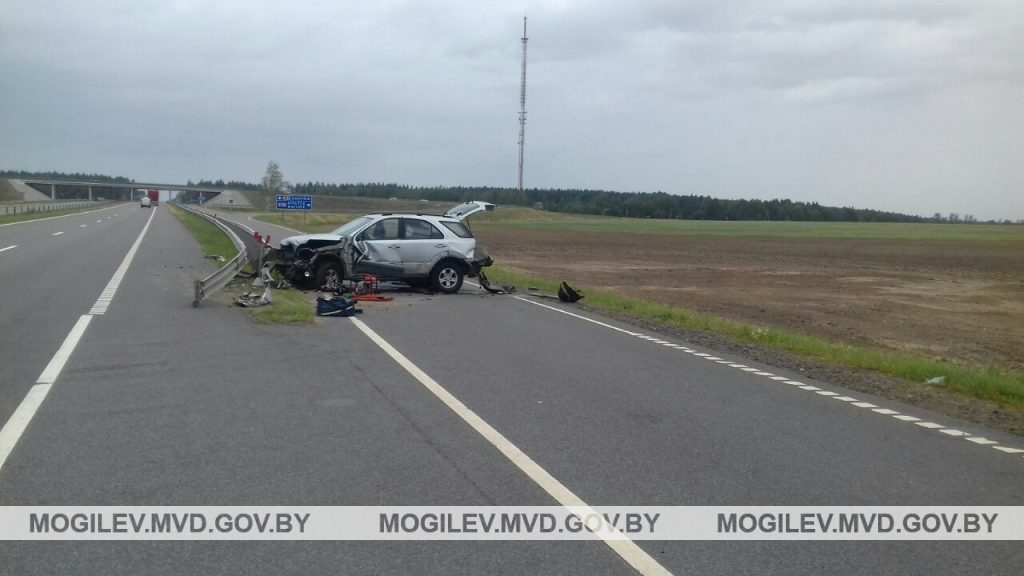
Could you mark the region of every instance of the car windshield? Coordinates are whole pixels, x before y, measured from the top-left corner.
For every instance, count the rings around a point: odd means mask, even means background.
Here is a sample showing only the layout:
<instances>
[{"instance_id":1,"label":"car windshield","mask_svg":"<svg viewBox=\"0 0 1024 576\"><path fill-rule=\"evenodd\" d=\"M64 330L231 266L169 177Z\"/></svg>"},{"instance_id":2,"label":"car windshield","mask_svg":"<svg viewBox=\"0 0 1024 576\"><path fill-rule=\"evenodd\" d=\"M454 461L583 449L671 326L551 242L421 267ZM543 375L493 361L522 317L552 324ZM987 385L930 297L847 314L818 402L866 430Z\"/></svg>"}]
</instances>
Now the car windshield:
<instances>
[{"instance_id":1,"label":"car windshield","mask_svg":"<svg viewBox=\"0 0 1024 576\"><path fill-rule=\"evenodd\" d=\"M332 234L340 236L349 236L370 222L373 219L367 216L363 216L352 220L331 232Z\"/></svg>"}]
</instances>

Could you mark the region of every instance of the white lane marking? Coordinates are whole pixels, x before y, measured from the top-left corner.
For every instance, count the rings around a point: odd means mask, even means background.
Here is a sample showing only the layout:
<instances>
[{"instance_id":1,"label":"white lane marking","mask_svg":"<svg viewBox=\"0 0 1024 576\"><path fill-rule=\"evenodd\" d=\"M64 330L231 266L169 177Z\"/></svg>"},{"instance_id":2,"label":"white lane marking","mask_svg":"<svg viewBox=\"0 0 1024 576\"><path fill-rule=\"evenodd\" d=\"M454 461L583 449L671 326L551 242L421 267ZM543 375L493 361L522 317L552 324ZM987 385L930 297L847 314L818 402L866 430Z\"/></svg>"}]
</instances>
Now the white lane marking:
<instances>
[{"instance_id":1,"label":"white lane marking","mask_svg":"<svg viewBox=\"0 0 1024 576\"><path fill-rule=\"evenodd\" d=\"M998 442L990 440L986 438L982 437L969 437L965 440L981 445L989 445L998 444Z\"/></svg>"},{"instance_id":2,"label":"white lane marking","mask_svg":"<svg viewBox=\"0 0 1024 576\"><path fill-rule=\"evenodd\" d=\"M908 422L917 422L921 419L913 416L905 415L894 415L893 417L900 420Z\"/></svg>"},{"instance_id":3,"label":"white lane marking","mask_svg":"<svg viewBox=\"0 0 1024 576\"><path fill-rule=\"evenodd\" d=\"M96 220L96 223L102 223L102 220Z\"/></svg>"},{"instance_id":4,"label":"white lane marking","mask_svg":"<svg viewBox=\"0 0 1024 576\"><path fill-rule=\"evenodd\" d=\"M98 300L90 313L82 316L78 320L25 397L0 431L0 469L32 419L69 359L83 336L92 319L99 302ZM122 277L148 228L153 216L151 213L150 218L119 268L102 294L106 294L115 278ZM109 299L103 306L104 312L109 304Z\"/></svg>"},{"instance_id":5,"label":"white lane marking","mask_svg":"<svg viewBox=\"0 0 1024 576\"><path fill-rule=\"evenodd\" d=\"M60 347L37 379L36 384L51 384L55 383L57 378L83 335L91 320L91 316L87 315L83 315L78 320Z\"/></svg>"},{"instance_id":6,"label":"white lane marking","mask_svg":"<svg viewBox=\"0 0 1024 576\"><path fill-rule=\"evenodd\" d=\"M156 212L152 212L144 227L124 258L98 299L97 299L89 313L99 315L105 314L123 279L149 227Z\"/></svg>"},{"instance_id":7,"label":"white lane marking","mask_svg":"<svg viewBox=\"0 0 1024 576\"><path fill-rule=\"evenodd\" d=\"M525 453L438 383L409 360L374 331L357 318L349 317L353 324L397 363L496 448L532 480L563 506L578 508L585 514L595 513L592 508L544 469ZM599 535L609 547L641 574L671 574L630 539L615 539L608 535ZM616 538L626 538L612 529Z\"/></svg>"},{"instance_id":8,"label":"white lane marking","mask_svg":"<svg viewBox=\"0 0 1024 576\"><path fill-rule=\"evenodd\" d=\"M64 234L63 230L58 232L56 232L50 235L54 236L58 236Z\"/></svg>"},{"instance_id":9,"label":"white lane marking","mask_svg":"<svg viewBox=\"0 0 1024 576\"><path fill-rule=\"evenodd\" d=\"M65 218L79 216L113 208L113 206L108 206L100 209L87 211L48 217L29 220L24 220L10 223L0 224L0 227L3 227L36 222L61 218Z\"/></svg>"},{"instance_id":10,"label":"white lane marking","mask_svg":"<svg viewBox=\"0 0 1024 576\"><path fill-rule=\"evenodd\" d=\"M82 224L81 223L80 228L84 228L88 226L87 224Z\"/></svg>"},{"instance_id":11,"label":"white lane marking","mask_svg":"<svg viewBox=\"0 0 1024 576\"><path fill-rule=\"evenodd\" d=\"M45 398L54 382L84 334L92 318L88 315L83 315L78 320L60 347L22 401L0 431L0 470Z\"/></svg>"},{"instance_id":12,"label":"white lane marking","mask_svg":"<svg viewBox=\"0 0 1024 576\"><path fill-rule=\"evenodd\" d=\"M623 333L633 336L642 336L638 333L636 333L601 322L579 315L568 312L560 309L517 296L513 297L519 300L525 302L548 309L598 325Z\"/></svg>"},{"instance_id":13,"label":"white lane marking","mask_svg":"<svg viewBox=\"0 0 1024 576\"><path fill-rule=\"evenodd\" d=\"M16 245L11 245L4 248L0 249L0 252L4 252L15 248L18 246Z\"/></svg>"},{"instance_id":14,"label":"white lane marking","mask_svg":"<svg viewBox=\"0 0 1024 576\"><path fill-rule=\"evenodd\" d=\"M37 384L32 387L4 426L0 431L0 470L3 465L49 391L51 384Z\"/></svg>"},{"instance_id":15,"label":"white lane marking","mask_svg":"<svg viewBox=\"0 0 1024 576\"><path fill-rule=\"evenodd\" d=\"M683 346L675 345L651 336L640 333L631 332L599 321L526 299L518 296L513 296L518 300L529 303L608 328L648 341L661 344L667 347L672 347L684 352L759 376L799 387L804 390L813 391L823 396L850 403L855 406L870 409L874 412L893 417L904 422L911 422L928 429L937 429L941 432L951 436L963 437L967 440L983 445L994 444L998 443L983 438L973 437L968 433L948 428L941 424L923 421L919 418L902 414L897 411L886 408L880 408L872 403L860 401L852 397L839 395L802 382L793 380L741 364L726 360L722 360L715 356L690 349ZM993 447L1008 453L1024 453L1024 450L997 446Z\"/></svg>"}]
</instances>

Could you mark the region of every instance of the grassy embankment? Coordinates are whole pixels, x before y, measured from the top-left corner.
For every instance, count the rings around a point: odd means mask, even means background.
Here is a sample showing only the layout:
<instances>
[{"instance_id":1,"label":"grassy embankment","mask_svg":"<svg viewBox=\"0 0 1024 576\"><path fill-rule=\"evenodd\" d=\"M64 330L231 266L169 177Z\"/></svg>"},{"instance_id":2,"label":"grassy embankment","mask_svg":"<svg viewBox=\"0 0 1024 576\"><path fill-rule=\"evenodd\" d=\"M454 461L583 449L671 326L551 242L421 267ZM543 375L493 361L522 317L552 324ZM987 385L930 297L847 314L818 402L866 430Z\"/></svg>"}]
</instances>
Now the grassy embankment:
<instances>
[{"instance_id":1,"label":"grassy embankment","mask_svg":"<svg viewBox=\"0 0 1024 576\"><path fill-rule=\"evenodd\" d=\"M701 330L727 335L739 341L781 350L816 360L850 368L870 370L916 382L940 375L946 376L945 387L965 395L995 402L1002 407L1024 410L1024 374L995 367L972 366L940 361L914 354L900 354L864 347L839 344L789 331L747 324L645 300L633 299L583 286L588 306L681 328ZM657 220L568 216L521 209L500 210L472 217L476 226L491 226L523 230L551 230L587 233L627 234L653 234L821 239L859 239L966 242L1024 242L1024 227L1007 225L954 225L932 224L760 222L736 222ZM558 281L523 275L493 267L488 270L488 276L494 283L536 287L551 292L557 291ZM301 226L301 217L288 219L288 226L312 232L326 232L351 219L354 215L311 214L306 227ZM279 215L265 217L268 222L280 222Z\"/></svg>"},{"instance_id":2,"label":"grassy embankment","mask_svg":"<svg viewBox=\"0 0 1024 576\"><path fill-rule=\"evenodd\" d=\"M298 324L314 322L314 305L301 292L294 290L272 291L273 303L269 306L246 309L254 321L264 324ZM233 243L220 229L206 220L170 204L166 204L171 211L199 243L206 256L221 256L227 261L234 257L237 253Z\"/></svg>"}]
</instances>

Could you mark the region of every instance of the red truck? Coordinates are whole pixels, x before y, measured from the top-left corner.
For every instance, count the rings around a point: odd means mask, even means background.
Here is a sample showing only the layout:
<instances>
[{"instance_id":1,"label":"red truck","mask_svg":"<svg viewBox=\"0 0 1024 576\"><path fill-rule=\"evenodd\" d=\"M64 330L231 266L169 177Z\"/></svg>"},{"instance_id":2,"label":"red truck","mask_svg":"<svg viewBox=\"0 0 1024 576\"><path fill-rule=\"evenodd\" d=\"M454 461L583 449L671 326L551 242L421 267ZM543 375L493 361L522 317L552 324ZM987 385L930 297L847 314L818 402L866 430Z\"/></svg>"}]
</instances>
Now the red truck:
<instances>
[{"instance_id":1,"label":"red truck","mask_svg":"<svg viewBox=\"0 0 1024 576\"><path fill-rule=\"evenodd\" d=\"M157 206L159 198L159 190L155 189L151 189L147 191L147 195L150 200L151 206Z\"/></svg>"}]
</instances>

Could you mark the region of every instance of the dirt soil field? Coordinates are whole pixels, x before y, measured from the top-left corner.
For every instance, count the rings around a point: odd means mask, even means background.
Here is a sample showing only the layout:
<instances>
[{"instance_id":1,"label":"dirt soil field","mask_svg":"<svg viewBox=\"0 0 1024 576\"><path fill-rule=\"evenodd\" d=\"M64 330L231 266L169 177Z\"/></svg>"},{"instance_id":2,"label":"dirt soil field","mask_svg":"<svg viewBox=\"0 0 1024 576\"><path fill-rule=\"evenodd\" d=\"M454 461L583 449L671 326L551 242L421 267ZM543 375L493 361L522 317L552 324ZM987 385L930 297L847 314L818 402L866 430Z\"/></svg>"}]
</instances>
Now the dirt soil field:
<instances>
[{"instance_id":1,"label":"dirt soil field","mask_svg":"<svg viewBox=\"0 0 1024 576\"><path fill-rule=\"evenodd\" d=\"M1024 247L1017 243L685 236L544 231L487 226L475 230L500 267L533 275L616 292L763 326L782 328L839 342L921 354L938 359L1024 370Z\"/></svg>"}]
</instances>

